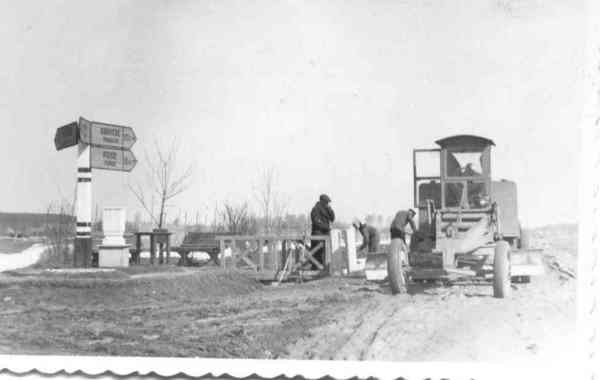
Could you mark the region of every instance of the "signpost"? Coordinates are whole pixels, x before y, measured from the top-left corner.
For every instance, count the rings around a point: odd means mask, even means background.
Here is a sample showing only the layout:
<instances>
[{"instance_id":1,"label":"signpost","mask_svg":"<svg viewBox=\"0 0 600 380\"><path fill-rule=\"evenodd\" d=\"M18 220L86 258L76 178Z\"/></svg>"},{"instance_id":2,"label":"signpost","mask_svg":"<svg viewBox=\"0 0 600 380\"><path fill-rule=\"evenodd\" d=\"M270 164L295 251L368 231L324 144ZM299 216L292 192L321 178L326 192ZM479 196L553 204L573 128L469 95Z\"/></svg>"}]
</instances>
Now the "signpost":
<instances>
[{"instance_id":1,"label":"signpost","mask_svg":"<svg viewBox=\"0 0 600 380\"><path fill-rule=\"evenodd\" d=\"M54 141L57 151L71 146L78 145L77 171L76 233L74 248L74 267L87 267L91 265L92 242L91 238L92 214L92 194L91 190L92 168L128 172L134 168L137 162L136 158L130 149L135 143L137 139L133 129L129 127L90 121L80 117L79 123L75 122L57 129Z\"/></svg>"}]
</instances>

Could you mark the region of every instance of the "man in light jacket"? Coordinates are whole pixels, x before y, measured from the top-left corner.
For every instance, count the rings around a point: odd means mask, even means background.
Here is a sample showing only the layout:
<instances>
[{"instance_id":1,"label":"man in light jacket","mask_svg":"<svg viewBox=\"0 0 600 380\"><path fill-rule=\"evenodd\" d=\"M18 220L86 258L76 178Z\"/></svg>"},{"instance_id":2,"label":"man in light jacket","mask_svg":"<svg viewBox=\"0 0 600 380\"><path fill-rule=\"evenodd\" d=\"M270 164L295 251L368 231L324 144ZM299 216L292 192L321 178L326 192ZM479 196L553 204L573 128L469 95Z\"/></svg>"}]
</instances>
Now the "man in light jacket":
<instances>
[{"instance_id":1,"label":"man in light jacket","mask_svg":"<svg viewBox=\"0 0 600 380\"><path fill-rule=\"evenodd\" d=\"M359 221L357 221L352 224L361 234L363 239L363 243L358 249L359 252L366 253L376 253L379 251L380 237L379 233L375 227Z\"/></svg>"}]
</instances>

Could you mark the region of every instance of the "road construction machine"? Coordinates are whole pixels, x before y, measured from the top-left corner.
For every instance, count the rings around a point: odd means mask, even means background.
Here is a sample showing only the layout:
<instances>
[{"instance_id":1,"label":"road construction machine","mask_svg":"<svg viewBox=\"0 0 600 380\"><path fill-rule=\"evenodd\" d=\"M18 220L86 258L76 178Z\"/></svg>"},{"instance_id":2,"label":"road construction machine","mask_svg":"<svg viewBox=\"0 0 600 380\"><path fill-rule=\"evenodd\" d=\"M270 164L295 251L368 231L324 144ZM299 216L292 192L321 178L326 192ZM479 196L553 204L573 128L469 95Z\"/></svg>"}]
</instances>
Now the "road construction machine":
<instances>
[{"instance_id":1,"label":"road construction machine","mask_svg":"<svg viewBox=\"0 0 600 380\"><path fill-rule=\"evenodd\" d=\"M392 239L384 265L393 293L405 292L407 281L446 280L467 277L475 277L492 281L494 296L500 298L509 296L512 282L528 282L531 276L544 274L541 250L529 248L529 240L519 221L517 203L517 188L515 182L507 180L491 180L491 148L496 145L491 139L470 135L457 135L437 140L438 149L413 149L414 206L417 213L417 230L411 235L409 245L400 239ZM366 273L376 269L369 262L378 262L376 255L367 259Z\"/></svg>"}]
</instances>

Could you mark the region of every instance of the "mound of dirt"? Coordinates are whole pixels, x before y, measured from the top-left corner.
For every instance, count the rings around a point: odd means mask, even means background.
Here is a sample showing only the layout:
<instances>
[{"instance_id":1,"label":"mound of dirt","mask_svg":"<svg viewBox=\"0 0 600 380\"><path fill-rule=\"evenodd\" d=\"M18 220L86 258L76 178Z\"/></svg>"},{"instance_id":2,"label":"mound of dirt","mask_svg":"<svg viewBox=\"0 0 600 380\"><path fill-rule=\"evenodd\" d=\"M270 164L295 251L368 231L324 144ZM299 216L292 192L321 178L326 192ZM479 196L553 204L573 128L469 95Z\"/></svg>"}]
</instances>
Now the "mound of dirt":
<instances>
[{"instance_id":1,"label":"mound of dirt","mask_svg":"<svg viewBox=\"0 0 600 380\"><path fill-rule=\"evenodd\" d=\"M244 273L235 271L212 268L208 270L195 270L191 269L184 272L167 274L163 273L159 275L140 275L132 276L131 280L135 285L135 290L142 293L138 295L142 297L152 295L157 296L186 298L191 297L198 299L246 294L261 289L263 286L259 281Z\"/></svg>"},{"instance_id":2,"label":"mound of dirt","mask_svg":"<svg viewBox=\"0 0 600 380\"><path fill-rule=\"evenodd\" d=\"M121 270L89 272L62 272L25 270L6 273L0 278L0 289L4 288L3 295L8 296L19 295L18 299L24 300L28 297L35 299L43 295L45 300L61 305L75 306L79 303L120 304L137 304L140 300L165 301L185 300L190 298L199 299L231 295L240 295L260 289L262 284L244 273L215 269L210 271L185 269L174 271L130 275Z\"/></svg>"},{"instance_id":3,"label":"mound of dirt","mask_svg":"<svg viewBox=\"0 0 600 380\"><path fill-rule=\"evenodd\" d=\"M161 294L173 292L177 295L191 292L197 295L215 296L237 294L241 294L258 289L262 286L260 282L241 272L216 269L212 270L200 270L171 267L160 267L140 268L133 267L111 270L38 270L28 269L4 272L0 280L0 287L18 287L25 291L31 288L44 287L69 288L96 288L100 291L107 288L134 288L139 286L148 289L161 288ZM196 294L199 290L200 294Z\"/></svg>"},{"instance_id":4,"label":"mound of dirt","mask_svg":"<svg viewBox=\"0 0 600 380\"><path fill-rule=\"evenodd\" d=\"M122 268L117 269L124 273L131 275L135 275L161 273L166 273L185 272L186 269L178 266L166 265L135 265L133 266Z\"/></svg>"}]
</instances>

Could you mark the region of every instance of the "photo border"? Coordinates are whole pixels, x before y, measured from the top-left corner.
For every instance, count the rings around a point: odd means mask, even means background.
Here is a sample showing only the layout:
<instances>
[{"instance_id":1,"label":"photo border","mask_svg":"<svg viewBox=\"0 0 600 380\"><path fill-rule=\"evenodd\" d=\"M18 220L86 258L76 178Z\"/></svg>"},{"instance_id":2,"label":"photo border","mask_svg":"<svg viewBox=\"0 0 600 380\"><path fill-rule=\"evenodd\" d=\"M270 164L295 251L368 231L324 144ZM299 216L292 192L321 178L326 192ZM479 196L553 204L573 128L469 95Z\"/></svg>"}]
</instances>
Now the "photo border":
<instances>
[{"instance_id":1,"label":"photo border","mask_svg":"<svg viewBox=\"0 0 600 380\"><path fill-rule=\"evenodd\" d=\"M0 355L0 375L23 377L35 374L45 377L68 377L72 376L99 377L103 376L180 378L273 379L372 379L468 379L547 378L568 379L573 378L600 379L600 316L600 173L600 16L600 6L598 1L588 0L588 27L587 55L584 84L587 97L579 131L581 138L579 200L577 294L577 324L578 362L559 366L554 363L533 363L529 360L515 363L455 362L408 362L291 360L220 359L186 358L63 356Z\"/></svg>"}]
</instances>

